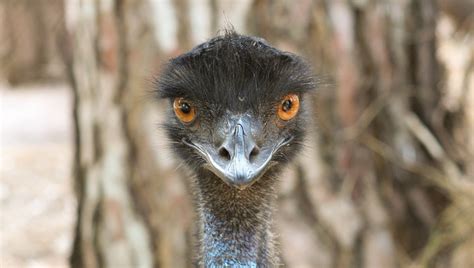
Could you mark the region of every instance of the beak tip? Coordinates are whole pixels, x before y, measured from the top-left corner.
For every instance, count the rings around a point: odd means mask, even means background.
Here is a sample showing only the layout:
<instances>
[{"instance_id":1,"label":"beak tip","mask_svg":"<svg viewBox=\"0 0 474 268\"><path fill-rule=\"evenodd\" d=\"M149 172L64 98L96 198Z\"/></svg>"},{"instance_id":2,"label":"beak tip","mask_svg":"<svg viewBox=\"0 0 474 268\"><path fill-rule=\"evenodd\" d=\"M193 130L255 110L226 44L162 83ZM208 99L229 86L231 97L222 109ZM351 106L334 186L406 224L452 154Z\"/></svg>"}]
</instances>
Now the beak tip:
<instances>
[{"instance_id":1,"label":"beak tip","mask_svg":"<svg viewBox=\"0 0 474 268\"><path fill-rule=\"evenodd\" d=\"M248 185L234 185L235 187L236 188L241 191L246 189Z\"/></svg>"},{"instance_id":2,"label":"beak tip","mask_svg":"<svg viewBox=\"0 0 474 268\"><path fill-rule=\"evenodd\" d=\"M231 176L227 178L230 185L240 190L244 190L255 182L257 178L256 177L254 174L249 174L245 175L241 174L239 174L235 176Z\"/></svg>"}]
</instances>

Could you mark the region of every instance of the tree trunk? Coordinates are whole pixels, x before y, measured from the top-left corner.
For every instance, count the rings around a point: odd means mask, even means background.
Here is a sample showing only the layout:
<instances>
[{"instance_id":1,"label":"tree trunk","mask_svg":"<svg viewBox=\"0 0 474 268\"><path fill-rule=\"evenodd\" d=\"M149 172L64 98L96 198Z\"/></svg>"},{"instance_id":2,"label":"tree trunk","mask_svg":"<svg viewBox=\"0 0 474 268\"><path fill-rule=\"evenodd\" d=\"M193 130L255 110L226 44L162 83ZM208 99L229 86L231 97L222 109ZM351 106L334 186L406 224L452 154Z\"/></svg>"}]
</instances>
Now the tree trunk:
<instances>
[{"instance_id":1,"label":"tree trunk","mask_svg":"<svg viewBox=\"0 0 474 268\"><path fill-rule=\"evenodd\" d=\"M183 0L148 1L144 0L72 1L68 2L68 28L72 45L64 51L74 95L75 141L75 180L78 199L78 218L71 264L76 267L190 267L193 249L193 211L190 205L189 183L171 159L162 130L157 126L164 114L163 103L146 94L154 86L150 82L164 61L196 44L191 34L204 31L212 33L229 18L239 32L262 36L277 47L304 55L312 62L321 83L314 105L315 126L305 151L294 166L288 169L280 191L277 223L283 261L289 267L401 267L413 266L436 267L473 267L474 263L468 252L474 247L472 219L473 187L474 124L472 113L474 91L472 39L462 46L469 56L464 58L462 84L440 63L455 64L439 45L440 35L436 31L440 14L434 0L384 1L303 0L297 1L270 0L236 1L215 0L194 2ZM206 6L210 16L190 17L198 3ZM463 87L447 93L446 88ZM195 25L209 25L203 30ZM196 19L209 21L197 24ZM173 34L163 38L164 32Z\"/></svg>"},{"instance_id":2,"label":"tree trunk","mask_svg":"<svg viewBox=\"0 0 474 268\"><path fill-rule=\"evenodd\" d=\"M0 47L0 76L13 85L28 82L32 82L42 80L57 80L63 77L61 65L60 56L57 52L57 48L56 44L59 32L64 24L64 0L38 0L34 1L18 0L2 0L0 3L0 22L2 26L0 30L0 40L2 40Z\"/></svg>"},{"instance_id":3,"label":"tree trunk","mask_svg":"<svg viewBox=\"0 0 474 268\"><path fill-rule=\"evenodd\" d=\"M150 100L151 96L144 94L151 86L148 72L159 66L159 50L157 46L151 20L154 15L149 4L144 1L114 1L111 5L97 1L76 3L76 13L71 18L72 48L70 76L75 95L76 147L76 186L79 206L75 241L71 262L74 267L149 267L153 266L184 267L188 262L190 214L186 191L165 151L165 141L157 130L158 116L163 113L160 104Z\"/></svg>"},{"instance_id":4,"label":"tree trunk","mask_svg":"<svg viewBox=\"0 0 474 268\"><path fill-rule=\"evenodd\" d=\"M442 68L436 54L438 43L436 29L439 13L436 2L431 0L415 1L300 1L298 5L283 1L256 0L249 16L249 27L252 34L261 35L273 43L304 54L313 62L317 74L322 75L320 91L315 101L315 116L318 120L308 151L297 165L294 182L289 182L280 204L285 208L281 223L283 233L300 232L300 236L293 237L282 235L283 254L288 265L294 267L308 266L333 267L393 267L415 265L434 267L458 264L462 267L473 266L473 259L457 262L457 258L473 249L473 226L469 223L474 217L467 207L473 206L473 174L469 164L473 161L473 147L465 148L472 124L464 120L471 116L458 110L454 113L447 108ZM472 69L465 67L467 84L472 83ZM312 231L314 235L302 243L296 240ZM295 244L300 244L302 253L294 258ZM472 50L466 54L468 63L473 54ZM474 89L463 88L468 96ZM311 244L316 250L306 250Z\"/></svg>"}]
</instances>

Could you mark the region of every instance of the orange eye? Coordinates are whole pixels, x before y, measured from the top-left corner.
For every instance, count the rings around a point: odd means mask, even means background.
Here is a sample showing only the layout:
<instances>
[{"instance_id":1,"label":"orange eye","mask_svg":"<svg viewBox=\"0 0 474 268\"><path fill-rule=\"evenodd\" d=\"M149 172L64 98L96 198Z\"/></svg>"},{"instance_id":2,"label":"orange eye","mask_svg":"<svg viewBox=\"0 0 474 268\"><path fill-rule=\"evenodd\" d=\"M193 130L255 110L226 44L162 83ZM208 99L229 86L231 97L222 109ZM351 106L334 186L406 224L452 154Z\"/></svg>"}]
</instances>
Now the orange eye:
<instances>
[{"instance_id":1,"label":"orange eye","mask_svg":"<svg viewBox=\"0 0 474 268\"><path fill-rule=\"evenodd\" d=\"M278 109L278 115L281 120L287 121L295 117L298 112L300 103L298 95L294 94L289 94L284 97L280 103Z\"/></svg>"},{"instance_id":2,"label":"orange eye","mask_svg":"<svg viewBox=\"0 0 474 268\"><path fill-rule=\"evenodd\" d=\"M196 110L194 106L188 101L183 98L175 98L173 105L174 111L177 117L184 123L189 123L193 121L195 119L196 115Z\"/></svg>"}]
</instances>

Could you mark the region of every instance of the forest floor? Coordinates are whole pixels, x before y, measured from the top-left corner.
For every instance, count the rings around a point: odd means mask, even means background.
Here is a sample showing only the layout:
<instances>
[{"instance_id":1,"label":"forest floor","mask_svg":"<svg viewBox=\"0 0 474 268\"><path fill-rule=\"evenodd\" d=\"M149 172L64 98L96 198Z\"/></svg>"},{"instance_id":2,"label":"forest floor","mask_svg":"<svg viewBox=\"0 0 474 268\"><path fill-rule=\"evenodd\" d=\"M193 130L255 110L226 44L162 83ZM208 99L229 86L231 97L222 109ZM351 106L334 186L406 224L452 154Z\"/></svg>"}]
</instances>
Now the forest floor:
<instances>
[{"instance_id":1,"label":"forest floor","mask_svg":"<svg viewBox=\"0 0 474 268\"><path fill-rule=\"evenodd\" d=\"M31 85L12 89L0 83L0 240L0 267L5 268L28 267L67 267L72 239L76 208L72 186L71 169L72 158L71 131L71 98L69 89L64 85Z\"/></svg>"}]
</instances>

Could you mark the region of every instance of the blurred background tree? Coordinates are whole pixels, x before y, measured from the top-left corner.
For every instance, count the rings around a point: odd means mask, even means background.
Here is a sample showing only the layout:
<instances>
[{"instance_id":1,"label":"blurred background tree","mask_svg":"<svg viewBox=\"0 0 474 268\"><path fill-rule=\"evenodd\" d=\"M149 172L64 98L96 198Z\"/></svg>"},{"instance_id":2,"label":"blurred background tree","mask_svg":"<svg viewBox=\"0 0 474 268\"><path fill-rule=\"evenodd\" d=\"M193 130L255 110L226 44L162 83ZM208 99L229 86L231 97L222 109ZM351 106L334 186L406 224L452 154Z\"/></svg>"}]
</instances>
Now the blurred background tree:
<instances>
[{"instance_id":1,"label":"blurred background tree","mask_svg":"<svg viewBox=\"0 0 474 268\"><path fill-rule=\"evenodd\" d=\"M131 0L87 1L65 0L65 21L58 29L59 51L66 65L66 75L73 91L74 145L74 185L78 199L77 220L71 263L73 267L183 267L191 265L193 246L193 213L190 203L189 185L172 159L162 132L158 126L166 107L162 101L152 99L153 79L166 61L214 35L229 21L239 33L261 36L277 47L303 55L311 62L321 82L314 103L314 123L305 153L286 171L289 179L281 182L277 223L283 263L289 267L474 267L474 102L474 3L469 0L390 0L386 1L302 0L295 1L247 0L238 1L226 0ZM50 58L37 51L38 63ZM22 17L3 16L8 23ZM2 33L15 36L20 30ZM11 44L7 52L18 46Z\"/></svg>"},{"instance_id":2,"label":"blurred background tree","mask_svg":"<svg viewBox=\"0 0 474 268\"><path fill-rule=\"evenodd\" d=\"M56 50L56 44L61 29L64 25L64 0L40 0L36 1L20 0L3 0L0 4L0 20L2 24L0 31L0 36L2 41L0 45L0 73L4 76L6 81L12 85L16 85L29 82L48 81L54 81L61 80L63 77L60 55Z\"/></svg>"}]
</instances>

